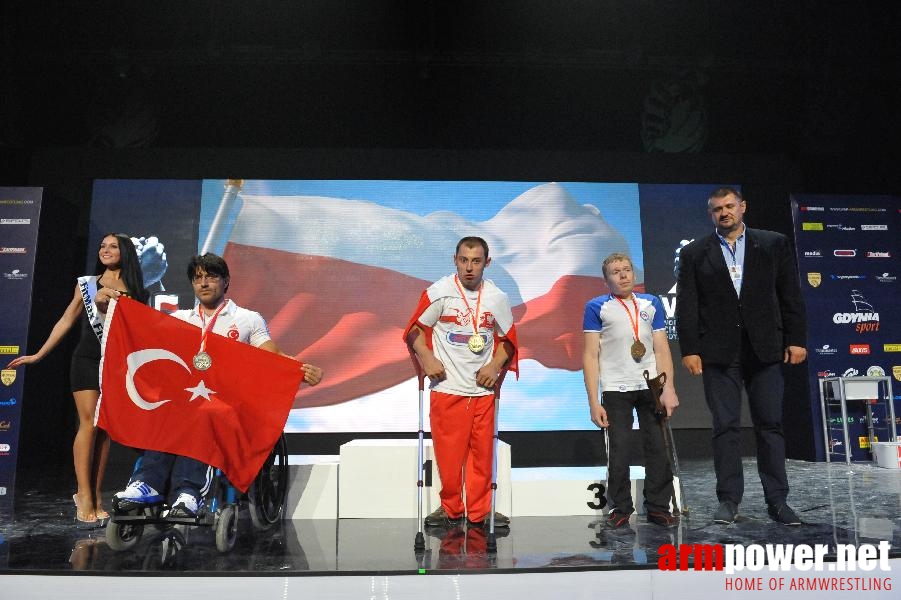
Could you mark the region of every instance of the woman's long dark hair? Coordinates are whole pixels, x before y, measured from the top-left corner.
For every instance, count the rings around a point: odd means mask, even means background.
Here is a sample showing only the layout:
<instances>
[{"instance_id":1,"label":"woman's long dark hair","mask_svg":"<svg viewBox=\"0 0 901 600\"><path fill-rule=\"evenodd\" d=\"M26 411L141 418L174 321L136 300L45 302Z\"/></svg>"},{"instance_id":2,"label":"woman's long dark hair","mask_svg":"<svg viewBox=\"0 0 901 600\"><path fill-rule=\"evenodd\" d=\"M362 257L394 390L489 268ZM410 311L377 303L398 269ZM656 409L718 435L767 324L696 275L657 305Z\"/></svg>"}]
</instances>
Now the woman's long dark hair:
<instances>
[{"instance_id":1,"label":"woman's long dark hair","mask_svg":"<svg viewBox=\"0 0 901 600\"><path fill-rule=\"evenodd\" d=\"M123 233L106 233L101 240L111 236L117 239L120 251L120 278L133 298L144 304L148 301L150 294L143 284L143 274L134 244L129 236ZM96 275L102 275L105 268L98 256L95 271Z\"/></svg>"}]
</instances>

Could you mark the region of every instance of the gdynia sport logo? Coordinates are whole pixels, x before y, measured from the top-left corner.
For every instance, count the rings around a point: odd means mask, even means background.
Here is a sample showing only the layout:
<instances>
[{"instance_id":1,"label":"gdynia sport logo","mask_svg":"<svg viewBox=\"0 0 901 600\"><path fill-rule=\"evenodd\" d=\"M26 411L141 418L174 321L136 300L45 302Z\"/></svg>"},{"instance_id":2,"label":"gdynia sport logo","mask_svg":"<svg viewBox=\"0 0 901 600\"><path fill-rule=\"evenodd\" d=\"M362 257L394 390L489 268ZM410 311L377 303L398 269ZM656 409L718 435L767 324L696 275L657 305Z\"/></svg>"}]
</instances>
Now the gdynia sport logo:
<instances>
[{"instance_id":1,"label":"gdynia sport logo","mask_svg":"<svg viewBox=\"0 0 901 600\"><path fill-rule=\"evenodd\" d=\"M885 575L892 570L889 563L890 542L881 540L878 545L866 544L837 544L833 560L829 555L829 545L783 544L750 545L730 544L665 544L659 547L658 568L665 571L722 571L727 575L739 575L725 579L725 591L756 590L798 590L875 591L892 589L891 578ZM772 574L793 571L792 577L762 576L762 571ZM814 573L842 573L842 576L821 576ZM797 571L813 573L798 575ZM863 577L858 571L869 572Z\"/></svg>"}]
</instances>

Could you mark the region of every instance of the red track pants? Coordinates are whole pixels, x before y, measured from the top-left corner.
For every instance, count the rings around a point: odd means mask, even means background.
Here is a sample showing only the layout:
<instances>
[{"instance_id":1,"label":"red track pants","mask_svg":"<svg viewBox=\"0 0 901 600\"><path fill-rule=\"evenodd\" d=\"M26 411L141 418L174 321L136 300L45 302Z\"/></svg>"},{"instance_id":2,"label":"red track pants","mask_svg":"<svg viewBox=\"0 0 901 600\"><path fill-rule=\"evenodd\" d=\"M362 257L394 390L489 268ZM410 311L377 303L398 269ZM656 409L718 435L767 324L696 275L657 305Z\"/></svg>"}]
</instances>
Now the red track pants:
<instances>
[{"instance_id":1,"label":"red track pants","mask_svg":"<svg viewBox=\"0 0 901 600\"><path fill-rule=\"evenodd\" d=\"M471 521L477 522L486 518L490 510L493 442L495 409L494 394L479 396L463 396L431 391L430 396L430 418L434 450L442 487L440 493L441 503L450 518L458 518L465 513ZM464 481L468 508L464 505L463 492Z\"/></svg>"}]
</instances>

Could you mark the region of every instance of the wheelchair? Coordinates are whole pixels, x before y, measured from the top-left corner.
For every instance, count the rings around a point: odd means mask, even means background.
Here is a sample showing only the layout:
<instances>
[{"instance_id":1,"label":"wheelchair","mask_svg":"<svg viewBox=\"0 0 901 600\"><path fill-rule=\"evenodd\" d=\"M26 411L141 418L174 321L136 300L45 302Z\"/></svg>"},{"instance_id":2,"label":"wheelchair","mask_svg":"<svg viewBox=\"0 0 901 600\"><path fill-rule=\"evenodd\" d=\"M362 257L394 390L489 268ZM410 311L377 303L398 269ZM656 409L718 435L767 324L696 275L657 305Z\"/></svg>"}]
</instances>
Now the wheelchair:
<instances>
[{"instance_id":1,"label":"wheelchair","mask_svg":"<svg viewBox=\"0 0 901 600\"><path fill-rule=\"evenodd\" d=\"M214 528L216 549L223 554L231 551L237 538L239 512L243 508L247 508L255 531L265 531L271 529L282 519L287 494L288 478L288 459L286 437L282 434L247 492L242 494L228 482L225 476L219 469L215 469L210 489L203 499L203 507L195 517L168 517L169 506L164 503L144 506L124 512L114 510L106 527L106 542L113 551L124 551L133 548L140 540L146 526L153 526L162 532L177 527L197 526Z\"/></svg>"}]
</instances>

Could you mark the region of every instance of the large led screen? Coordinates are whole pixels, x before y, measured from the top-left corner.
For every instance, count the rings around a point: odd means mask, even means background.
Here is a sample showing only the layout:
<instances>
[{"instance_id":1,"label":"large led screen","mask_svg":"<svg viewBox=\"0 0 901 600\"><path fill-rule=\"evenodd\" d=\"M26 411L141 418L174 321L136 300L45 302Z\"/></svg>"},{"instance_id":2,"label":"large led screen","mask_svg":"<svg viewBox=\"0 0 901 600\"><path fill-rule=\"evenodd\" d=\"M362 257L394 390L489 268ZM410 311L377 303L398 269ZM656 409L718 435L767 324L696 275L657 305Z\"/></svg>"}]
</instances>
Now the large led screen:
<instances>
[{"instance_id":1,"label":"large led screen","mask_svg":"<svg viewBox=\"0 0 901 600\"><path fill-rule=\"evenodd\" d=\"M590 298L608 292L601 274L601 261L611 252L629 253L635 265L638 290L660 295L666 310L670 339L674 339L675 281L673 270L681 246L712 228L705 212L706 198L716 185L641 185L634 183L341 180L209 180L197 181L147 180L99 180L95 183L90 239L120 230L138 239L154 306L162 310L193 307L194 301L184 267L192 254L207 251L223 255L231 269L230 299L263 314L274 340L283 351L325 369L321 385L300 389L285 429L289 432L369 432L416 431L418 424L418 393L414 372L401 334L423 290L432 282L454 271L453 254L457 240L475 234L488 241L492 261L485 274L510 296L521 344L520 378L508 377L501 394L500 429L510 431L591 429L581 369L583 308ZM678 346L673 342L678 391L684 400L674 426L703 427L710 423L698 382L680 374Z\"/></svg>"}]
</instances>

